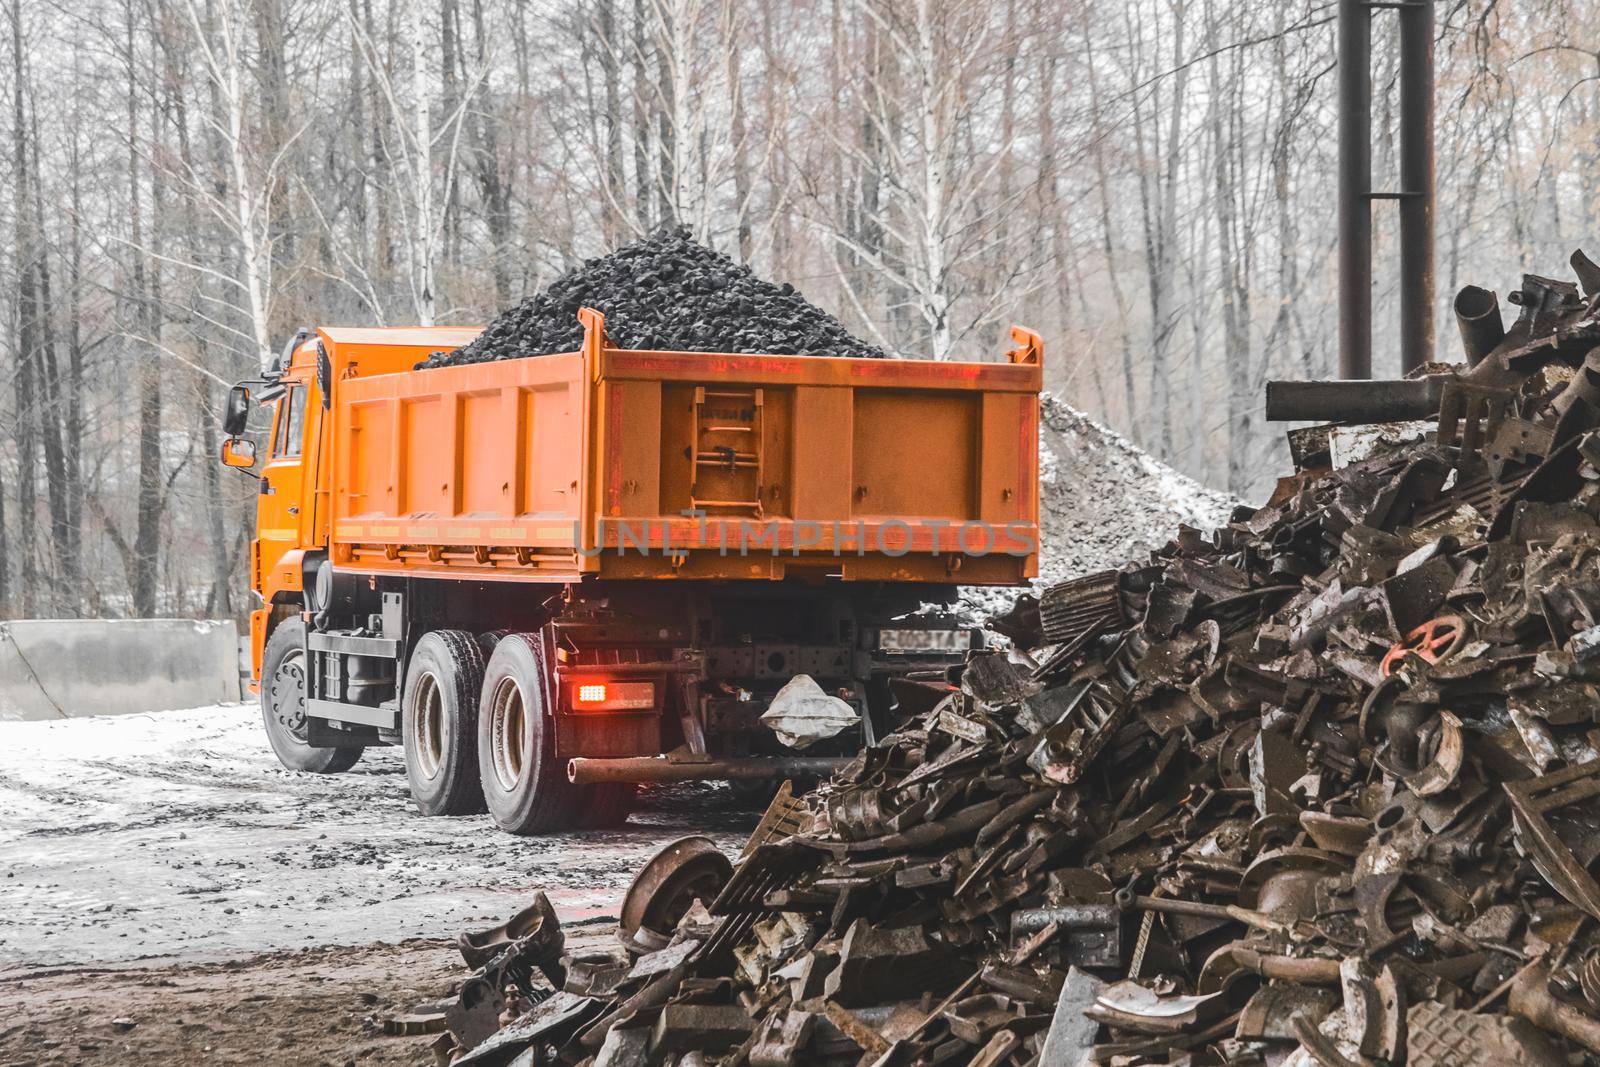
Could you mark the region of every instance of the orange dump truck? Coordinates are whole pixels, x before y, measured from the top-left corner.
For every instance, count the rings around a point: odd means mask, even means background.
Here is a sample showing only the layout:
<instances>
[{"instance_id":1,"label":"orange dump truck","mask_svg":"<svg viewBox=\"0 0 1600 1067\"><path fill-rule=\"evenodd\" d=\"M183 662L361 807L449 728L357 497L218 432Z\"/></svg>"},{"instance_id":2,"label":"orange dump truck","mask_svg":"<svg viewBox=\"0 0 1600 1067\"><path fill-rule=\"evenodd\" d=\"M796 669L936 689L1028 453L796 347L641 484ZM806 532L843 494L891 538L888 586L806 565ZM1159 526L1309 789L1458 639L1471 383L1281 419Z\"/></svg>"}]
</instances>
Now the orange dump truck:
<instances>
[{"instance_id":1,"label":"orange dump truck","mask_svg":"<svg viewBox=\"0 0 1600 1067\"><path fill-rule=\"evenodd\" d=\"M1020 584L1037 570L1039 338L1018 328L1008 362L953 362L623 350L608 347L602 315L584 308L581 351L417 371L427 354L466 343L475 329L411 328L303 330L268 374L235 387L229 398L222 462L260 477L256 538L251 547L252 647L267 734L286 767L323 773L349 769L366 745L403 744L411 792L424 814L489 811L501 827L521 833L621 822L640 782L710 779L760 791L787 777L822 776L893 721L898 678L943 675L980 636L946 612L959 586ZM244 429L253 402L267 405L273 419L260 456Z\"/></svg>"}]
</instances>

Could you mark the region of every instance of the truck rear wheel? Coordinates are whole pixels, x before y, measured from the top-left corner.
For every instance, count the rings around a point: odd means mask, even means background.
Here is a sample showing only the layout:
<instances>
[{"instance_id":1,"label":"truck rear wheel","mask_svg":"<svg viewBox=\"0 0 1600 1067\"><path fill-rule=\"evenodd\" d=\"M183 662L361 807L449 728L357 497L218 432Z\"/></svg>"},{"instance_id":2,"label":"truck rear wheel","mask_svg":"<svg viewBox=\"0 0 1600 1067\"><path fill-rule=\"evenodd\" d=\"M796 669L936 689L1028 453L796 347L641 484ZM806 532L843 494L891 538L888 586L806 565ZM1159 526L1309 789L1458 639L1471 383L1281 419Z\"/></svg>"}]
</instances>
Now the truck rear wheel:
<instances>
[{"instance_id":1,"label":"truck rear wheel","mask_svg":"<svg viewBox=\"0 0 1600 1067\"><path fill-rule=\"evenodd\" d=\"M264 724L269 741L280 763L287 769L315 773L339 773L349 769L360 759L362 746L338 747L313 747L307 742L305 624L298 616L283 621L274 629L263 653L260 695Z\"/></svg>"},{"instance_id":2,"label":"truck rear wheel","mask_svg":"<svg viewBox=\"0 0 1600 1067\"><path fill-rule=\"evenodd\" d=\"M489 812L499 827L516 834L536 834L570 828L577 823L584 792L569 782L555 755L554 696L543 638L539 634L513 633L505 635L496 645L485 671L479 717L478 751L483 793Z\"/></svg>"},{"instance_id":3,"label":"truck rear wheel","mask_svg":"<svg viewBox=\"0 0 1600 1067\"><path fill-rule=\"evenodd\" d=\"M475 636L465 631L443 630L425 634L413 650L406 676L402 700L402 732L408 782L419 811L425 815L461 815L483 810L477 750L479 701L486 660Z\"/></svg>"},{"instance_id":4,"label":"truck rear wheel","mask_svg":"<svg viewBox=\"0 0 1600 1067\"><path fill-rule=\"evenodd\" d=\"M503 638L514 631L507 629L498 629L478 634L476 639L486 662L492 655L495 648Z\"/></svg>"}]
</instances>

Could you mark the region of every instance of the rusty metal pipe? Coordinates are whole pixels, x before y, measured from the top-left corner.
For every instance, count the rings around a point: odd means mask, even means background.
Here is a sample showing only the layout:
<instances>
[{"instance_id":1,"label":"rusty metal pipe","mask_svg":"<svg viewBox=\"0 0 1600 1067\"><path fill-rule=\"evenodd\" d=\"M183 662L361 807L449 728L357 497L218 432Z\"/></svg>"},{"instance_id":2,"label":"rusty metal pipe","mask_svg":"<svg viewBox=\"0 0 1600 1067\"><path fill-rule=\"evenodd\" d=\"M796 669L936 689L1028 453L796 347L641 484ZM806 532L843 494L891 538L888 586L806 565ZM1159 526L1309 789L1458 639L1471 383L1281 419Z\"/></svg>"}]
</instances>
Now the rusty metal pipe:
<instances>
[{"instance_id":1,"label":"rusty metal pipe","mask_svg":"<svg viewBox=\"0 0 1600 1067\"><path fill-rule=\"evenodd\" d=\"M579 785L652 782L657 783L709 780L779 780L792 777L828 777L849 761L843 758L797 757L715 759L698 762L676 762L660 757L631 757L627 758L574 758L569 761L567 771L570 782Z\"/></svg>"},{"instance_id":2,"label":"rusty metal pipe","mask_svg":"<svg viewBox=\"0 0 1600 1067\"><path fill-rule=\"evenodd\" d=\"M1237 921L1254 928L1276 933L1287 933L1289 928L1261 912L1232 905L1224 905L1134 894L1124 889L1114 894L1117 907L1127 910L1153 911L1161 913L1208 919Z\"/></svg>"},{"instance_id":3,"label":"rusty metal pipe","mask_svg":"<svg viewBox=\"0 0 1600 1067\"><path fill-rule=\"evenodd\" d=\"M1233 960L1243 969L1265 977L1312 985L1337 985L1340 980L1340 964L1338 960L1322 958L1305 958L1269 955L1237 945L1230 950Z\"/></svg>"},{"instance_id":4,"label":"rusty metal pipe","mask_svg":"<svg viewBox=\"0 0 1600 1067\"><path fill-rule=\"evenodd\" d=\"M1551 403L1552 408L1563 420L1574 406L1581 404L1593 409L1600 408L1600 349L1593 349L1588 353L1582 366Z\"/></svg>"},{"instance_id":5,"label":"rusty metal pipe","mask_svg":"<svg viewBox=\"0 0 1600 1067\"><path fill-rule=\"evenodd\" d=\"M1495 292L1475 285L1466 285L1456 294L1453 307L1468 366L1476 366L1504 340L1505 332L1498 296Z\"/></svg>"},{"instance_id":6,"label":"rusty metal pipe","mask_svg":"<svg viewBox=\"0 0 1600 1067\"><path fill-rule=\"evenodd\" d=\"M1266 421L1334 422L1354 425L1429 418L1438 414L1440 394L1448 375L1430 375L1422 378L1372 381L1269 381L1266 385Z\"/></svg>"}]
</instances>

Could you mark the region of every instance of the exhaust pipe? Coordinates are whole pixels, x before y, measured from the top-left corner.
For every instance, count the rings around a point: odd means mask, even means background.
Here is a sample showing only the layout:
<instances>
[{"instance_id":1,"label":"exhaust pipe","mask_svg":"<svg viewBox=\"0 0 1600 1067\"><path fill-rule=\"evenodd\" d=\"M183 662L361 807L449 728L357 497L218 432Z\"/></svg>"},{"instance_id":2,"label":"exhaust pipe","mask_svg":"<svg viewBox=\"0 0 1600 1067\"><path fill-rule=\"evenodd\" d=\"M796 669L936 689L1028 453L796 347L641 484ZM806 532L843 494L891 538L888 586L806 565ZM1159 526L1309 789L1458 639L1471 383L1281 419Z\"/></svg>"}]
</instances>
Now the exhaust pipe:
<instances>
[{"instance_id":1,"label":"exhaust pipe","mask_svg":"<svg viewBox=\"0 0 1600 1067\"><path fill-rule=\"evenodd\" d=\"M1454 299L1454 309L1468 366L1476 366L1504 340L1505 332L1497 293L1475 285L1467 285L1460 290Z\"/></svg>"},{"instance_id":2,"label":"exhaust pipe","mask_svg":"<svg viewBox=\"0 0 1600 1067\"><path fill-rule=\"evenodd\" d=\"M569 780L577 785L620 783L654 783L711 780L781 780L785 778L804 777L827 778L850 761L846 758L792 757L713 759L698 761L674 761L661 757L631 757L627 758L572 758L567 767Z\"/></svg>"}]
</instances>

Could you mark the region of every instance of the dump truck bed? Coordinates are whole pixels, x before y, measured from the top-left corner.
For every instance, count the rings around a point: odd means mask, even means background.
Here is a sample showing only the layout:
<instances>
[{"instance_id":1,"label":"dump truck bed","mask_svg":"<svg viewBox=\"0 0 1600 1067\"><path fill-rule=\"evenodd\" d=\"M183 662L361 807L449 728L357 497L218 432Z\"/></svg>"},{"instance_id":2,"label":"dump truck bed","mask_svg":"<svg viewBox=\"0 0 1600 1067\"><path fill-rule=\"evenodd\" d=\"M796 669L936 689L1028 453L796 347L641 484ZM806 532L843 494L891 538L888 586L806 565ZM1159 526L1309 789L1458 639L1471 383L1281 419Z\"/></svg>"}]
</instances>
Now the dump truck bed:
<instances>
[{"instance_id":1,"label":"dump truck bed","mask_svg":"<svg viewBox=\"0 0 1600 1067\"><path fill-rule=\"evenodd\" d=\"M1036 573L1038 535L1037 454L1041 348L1037 336L1019 328L1008 362L957 362L622 350L607 346L602 315L584 308L585 345L578 352L424 370L403 369L427 340L408 330L400 356L372 344L372 333L322 332L334 376L328 545L339 570L516 581L569 582L588 577L639 579L779 579L790 576L980 584L1017 584Z\"/></svg>"}]
</instances>

